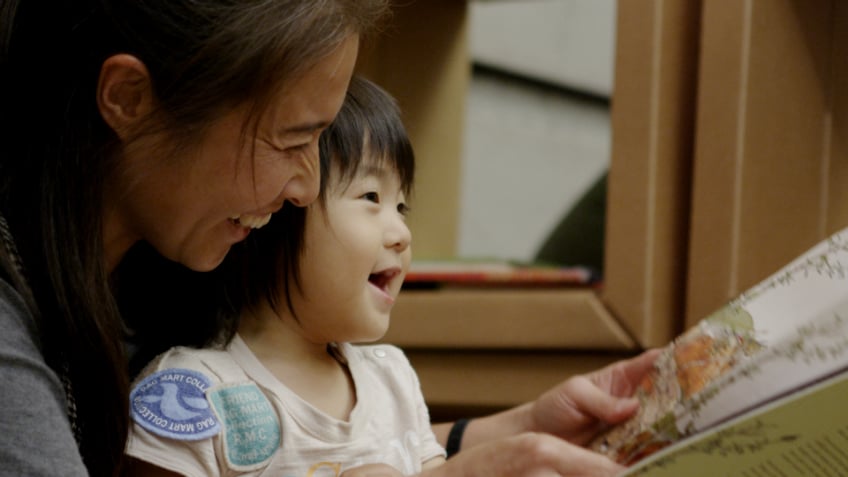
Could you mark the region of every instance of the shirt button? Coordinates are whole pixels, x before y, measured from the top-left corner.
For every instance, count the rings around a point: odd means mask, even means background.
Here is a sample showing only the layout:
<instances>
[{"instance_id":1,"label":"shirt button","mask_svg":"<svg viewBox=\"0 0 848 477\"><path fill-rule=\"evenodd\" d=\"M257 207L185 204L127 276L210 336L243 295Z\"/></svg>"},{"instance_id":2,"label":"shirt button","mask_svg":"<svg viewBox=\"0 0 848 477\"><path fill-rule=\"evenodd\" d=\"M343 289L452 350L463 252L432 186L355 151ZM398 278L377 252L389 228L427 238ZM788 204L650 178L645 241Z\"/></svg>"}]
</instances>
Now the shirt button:
<instances>
[{"instance_id":1,"label":"shirt button","mask_svg":"<svg viewBox=\"0 0 848 477\"><path fill-rule=\"evenodd\" d=\"M373 350L373 354L377 357L380 358L384 358L386 355L386 351L382 349L378 348Z\"/></svg>"}]
</instances>

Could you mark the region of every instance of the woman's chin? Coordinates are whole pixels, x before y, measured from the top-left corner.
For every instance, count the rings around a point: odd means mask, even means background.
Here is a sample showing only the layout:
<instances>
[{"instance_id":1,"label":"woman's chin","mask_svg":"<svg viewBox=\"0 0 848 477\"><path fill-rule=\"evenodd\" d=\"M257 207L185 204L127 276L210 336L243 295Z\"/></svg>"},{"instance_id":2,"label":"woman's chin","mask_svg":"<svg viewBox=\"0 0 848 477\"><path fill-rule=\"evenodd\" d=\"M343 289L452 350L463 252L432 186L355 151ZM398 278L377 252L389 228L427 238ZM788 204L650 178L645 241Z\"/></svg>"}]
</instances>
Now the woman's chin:
<instances>
[{"instance_id":1,"label":"woman's chin","mask_svg":"<svg viewBox=\"0 0 848 477\"><path fill-rule=\"evenodd\" d=\"M184 258L181 262L183 265L196 272L208 272L213 270L219 266L224 260L230 249L228 246L226 249L219 251L209 251L206 253Z\"/></svg>"}]
</instances>

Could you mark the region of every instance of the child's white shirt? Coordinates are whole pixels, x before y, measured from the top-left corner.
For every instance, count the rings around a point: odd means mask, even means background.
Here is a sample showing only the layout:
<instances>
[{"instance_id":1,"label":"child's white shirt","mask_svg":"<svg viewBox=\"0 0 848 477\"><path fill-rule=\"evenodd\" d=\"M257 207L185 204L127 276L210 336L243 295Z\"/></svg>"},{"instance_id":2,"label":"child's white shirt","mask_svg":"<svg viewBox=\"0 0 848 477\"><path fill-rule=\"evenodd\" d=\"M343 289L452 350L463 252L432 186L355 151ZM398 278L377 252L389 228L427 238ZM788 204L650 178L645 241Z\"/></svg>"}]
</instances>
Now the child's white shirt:
<instances>
[{"instance_id":1,"label":"child's white shirt","mask_svg":"<svg viewBox=\"0 0 848 477\"><path fill-rule=\"evenodd\" d=\"M130 456L188 476L224 476L333 477L350 468L369 463L388 463L406 475L419 472L423 462L446 454L431 431L429 415L416 374L402 351L391 345L340 345L339 350L347 362L356 388L357 402L347 422L327 415L302 399L272 375L259 361L237 334L226 350L174 348L163 354L146 367L134 384L130 404L133 421L126 452Z\"/></svg>"}]
</instances>

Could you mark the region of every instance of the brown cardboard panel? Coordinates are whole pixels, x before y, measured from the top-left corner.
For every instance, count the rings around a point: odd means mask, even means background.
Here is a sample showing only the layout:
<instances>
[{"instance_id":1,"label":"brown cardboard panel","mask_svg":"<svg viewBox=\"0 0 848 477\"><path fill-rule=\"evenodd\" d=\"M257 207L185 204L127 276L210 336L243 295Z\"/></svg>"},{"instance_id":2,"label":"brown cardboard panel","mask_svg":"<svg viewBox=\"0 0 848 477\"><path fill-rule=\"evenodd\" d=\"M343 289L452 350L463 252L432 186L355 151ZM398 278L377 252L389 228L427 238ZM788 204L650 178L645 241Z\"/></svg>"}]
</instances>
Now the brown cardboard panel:
<instances>
[{"instance_id":1,"label":"brown cardboard panel","mask_svg":"<svg viewBox=\"0 0 848 477\"><path fill-rule=\"evenodd\" d=\"M746 132L742 152L738 262L734 289L738 294L759 281L824 237L822 182L826 169L824 145L829 87L829 49L831 0L804 1L803 8L792 8L795 1L761 1L754 3L752 18L748 102L746 109ZM775 240L776 236L784 235L785 239Z\"/></svg>"},{"instance_id":2,"label":"brown cardboard panel","mask_svg":"<svg viewBox=\"0 0 848 477\"><path fill-rule=\"evenodd\" d=\"M634 349L637 345L608 312L591 289L548 289L496 288L488 289L446 288L439 290L404 290L393 308L390 329L383 340L406 348L425 347L429 348L566 349L622 350Z\"/></svg>"},{"instance_id":3,"label":"brown cardboard panel","mask_svg":"<svg viewBox=\"0 0 848 477\"><path fill-rule=\"evenodd\" d=\"M644 186L649 183L650 171L645 165L651 153L649 140L652 122L650 116L651 102L653 43L654 16L645 13L641 10L655 3L647 1L618 2L616 51L614 89L611 106L611 125L612 129L611 162L608 181L606 239L604 253L605 296L610 302L613 312L622 319L623 323L637 333L644 327L639 323L646 314L640 305L649 286L647 274L649 255L646 251L650 243L646 231L648 195L644 193Z\"/></svg>"},{"instance_id":4,"label":"brown cardboard panel","mask_svg":"<svg viewBox=\"0 0 848 477\"><path fill-rule=\"evenodd\" d=\"M740 113L742 84L745 79L742 71L746 2L735 0L707 1L703 6L697 116L697 130L692 190L692 210L690 247L688 286L686 305L687 327L694 323L719 303L725 302L729 293L725 284L714 283L717 278L730 276L731 261L718 257L731 257L733 210L731 206L737 185L735 181L737 149L742 122Z\"/></svg>"},{"instance_id":5,"label":"brown cardboard panel","mask_svg":"<svg viewBox=\"0 0 848 477\"><path fill-rule=\"evenodd\" d=\"M667 2L656 0L634 0L618 3L615 86L612 104L612 157L609 182L604 272L605 286L603 298L612 311L643 346L657 346L665 343L677 333L682 322L685 276L692 146L700 6L700 2Z\"/></svg>"},{"instance_id":6,"label":"brown cardboard panel","mask_svg":"<svg viewBox=\"0 0 848 477\"><path fill-rule=\"evenodd\" d=\"M426 401L430 406L460 406L506 408L532 400L549 388L574 375L591 372L615 361L628 357L633 354L574 353L486 352L459 352L428 350L406 350L407 355L417 372Z\"/></svg>"},{"instance_id":7,"label":"brown cardboard panel","mask_svg":"<svg viewBox=\"0 0 848 477\"><path fill-rule=\"evenodd\" d=\"M833 34L832 47L832 92L833 96L830 135L827 146L828 150L829 171L827 187L827 214L826 233L830 234L848 225L848 2L833 0L832 29Z\"/></svg>"},{"instance_id":8,"label":"brown cardboard panel","mask_svg":"<svg viewBox=\"0 0 848 477\"><path fill-rule=\"evenodd\" d=\"M409 218L417 258L442 258L454 256L456 245L462 146L465 115L465 101L471 69L467 48L467 2L455 0L414 0L396 3L391 22L379 36L366 45L360 59L358 70L389 91L397 98L416 153L417 165L415 192L411 202L414 211Z\"/></svg>"},{"instance_id":9,"label":"brown cardboard panel","mask_svg":"<svg viewBox=\"0 0 848 477\"><path fill-rule=\"evenodd\" d=\"M828 173L827 144L832 77L831 30L832 0L800 1L796 0L746 1L727 0L704 3L703 39L689 275L687 302L687 323L693 323L759 281L826 235L826 178ZM728 101L715 100L725 95Z\"/></svg>"}]
</instances>

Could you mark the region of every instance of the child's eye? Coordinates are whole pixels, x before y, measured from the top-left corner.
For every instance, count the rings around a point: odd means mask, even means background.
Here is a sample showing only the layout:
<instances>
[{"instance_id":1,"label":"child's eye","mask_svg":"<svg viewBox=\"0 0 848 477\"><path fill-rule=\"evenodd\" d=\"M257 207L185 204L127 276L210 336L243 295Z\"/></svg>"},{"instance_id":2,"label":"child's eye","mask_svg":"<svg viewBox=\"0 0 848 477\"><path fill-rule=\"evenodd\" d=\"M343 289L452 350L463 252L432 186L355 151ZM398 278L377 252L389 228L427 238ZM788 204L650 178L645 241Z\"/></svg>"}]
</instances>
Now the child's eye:
<instances>
[{"instance_id":1,"label":"child's eye","mask_svg":"<svg viewBox=\"0 0 848 477\"><path fill-rule=\"evenodd\" d=\"M374 191L373 191L363 194L362 197L363 199L376 203L380 203L380 198L378 193Z\"/></svg>"},{"instance_id":2,"label":"child's eye","mask_svg":"<svg viewBox=\"0 0 848 477\"><path fill-rule=\"evenodd\" d=\"M410 207L405 203L399 203L397 206L397 210L402 216L406 216L408 215L410 211Z\"/></svg>"}]
</instances>

